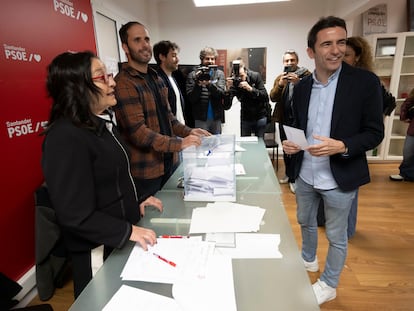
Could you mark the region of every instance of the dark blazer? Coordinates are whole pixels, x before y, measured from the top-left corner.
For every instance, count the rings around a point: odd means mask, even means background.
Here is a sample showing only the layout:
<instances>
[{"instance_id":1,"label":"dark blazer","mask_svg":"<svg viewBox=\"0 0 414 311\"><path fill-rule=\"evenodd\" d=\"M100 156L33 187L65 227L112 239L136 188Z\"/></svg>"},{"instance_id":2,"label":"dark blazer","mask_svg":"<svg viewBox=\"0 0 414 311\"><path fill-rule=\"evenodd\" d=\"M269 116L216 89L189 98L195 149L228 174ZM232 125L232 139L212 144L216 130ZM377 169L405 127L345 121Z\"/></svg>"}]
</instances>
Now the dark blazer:
<instances>
[{"instance_id":1,"label":"dark blazer","mask_svg":"<svg viewBox=\"0 0 414 311\"><path fill-rule=\"evenodd\" d=\"M342 68L338 80L332 115L330 138L342 140L348 149L348 155L337 154L330 157L331 170L339 188L345 191L349 191L369 182L370 178L366 156L366 151L373 149L380 144L384 136L384 129L382 111L382 98L380 82L377 76L370 72L342 63ZM293 102L298 128L305 130L306 137L313 133L306 133L309 104L314 76L310 75L302 79L295 87L293 97ZM296 157L296 166L295 179L299 174L303 157L303 150Z\"/></svg>"},{"instance_id":2,"label":"dark blazer","mask_svg":"<svg viewBox=\"0 0 414 311\"><path fill-rule=\"evenodd\" d=\"M269 105L269 97L262 78L259 72L256 72L248 69L247 74L246 81L252 86L253 90L250 92L246 90L236 87L231 87L229 94L224 97L224 106L231 107L233 98L235 95L241 103L241 109L240 114L241 120L246 121L256 121L266 116L267 116L267 105Z\"/></svg>"},{"instance_id":3,"label":"dark blazer","mask_svg":"<svg viewBox=\"0 0 414 311\"><path fill-rule=\"evenodd\" d=\"M113 135L106 128L105 121L96 117L98 124L97 130L77 127L70 120L62 118L56 121L47 133L43 146L42 168L48 188L51 202L56 212L56 218L65 240L66 247L71 251L88 251L102 244L114 248L121 248L129 239L132 229L132 224L136 224L140 220L139 207L140 201L137 197L136 190L130 173L127 149L120 138L115 126Z\"/></svg>"},{"instance_id":4,"label":"dark blazer","mask_svg":"<svg viewBox=\"0 0 414 311\"><path fill-rule=\"evenodd\" d=\"M177 100L176 95L168 77L166 73L158 66L156 70L159 75L162 79L168 88L168 99L172 113L176 116L177 108ZM185 101L178 84L176 80L177 89L178 88L180 92L180 95L181 105L184 117L185 119Z\"/></svg>"}]
</instances>

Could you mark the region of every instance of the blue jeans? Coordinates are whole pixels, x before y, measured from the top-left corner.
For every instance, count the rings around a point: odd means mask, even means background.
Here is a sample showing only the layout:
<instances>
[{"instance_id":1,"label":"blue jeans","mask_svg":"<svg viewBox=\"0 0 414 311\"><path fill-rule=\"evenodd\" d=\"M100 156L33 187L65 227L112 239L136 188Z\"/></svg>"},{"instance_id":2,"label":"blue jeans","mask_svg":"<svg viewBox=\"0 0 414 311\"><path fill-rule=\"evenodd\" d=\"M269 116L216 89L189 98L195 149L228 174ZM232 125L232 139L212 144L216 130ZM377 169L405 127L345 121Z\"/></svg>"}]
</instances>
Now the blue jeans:
<instances>
[{"instance_id":1,"label":"blue jeans","mask_svg":"<svg viewBox=\"0 0 414 311\"><path fill-rule=\"evenodd\" d=\"M217 120L209 119L205 121L199 120L195 120L195 128L200 128L204 129L208 131L212 134L214 135L217 134L221 134L222 130L221 124L221 120Z\"/></svg>"},{"instance_id":2,"label":"blue jeans","mask_svg":"<svg viewBox=\"0 0 414 311\"><path fill-rule=\"evenodd\" d=\"M304 260L310 262L315 260L318 242L318 238L317 213L320 200L324 200L326 222L325 223L325 230L329 245L325 268L320 278L330 286L336 288L339 281L339 277L344 265L347 254L348 239L347 236L348 218L352 203L357 190L344 192L338 188L330 190L324 190L316 189L311 185L304 182L301 178L297 178L296 183L297 219L301 227L302 239L302 256Z\"/></svg>"},{"instance_id":3,"label":"blue jeans","mask_svg":"<svg viewBox=\"0 0 414 311\"><path fill-rule=\"evenodd\" d=\"M256 121L248 121L242 120L241 123L241 136L250 136L254 132L255 136L263 138L264 136L265 131L267 122L267 119L268 118L264 117Z\"/></svg>"},{"instance_id":4,"label":"blue jeans","mask_svg":"<svg viewBox=\"0 0 414 311\"><path fill-rule=\"evenodd\" d=\"M403 158L402 162L399 167L400 171L400 175L405 179L410 181L414 181L414 136L407 135L405 139L403 150Z\"/></svg>"},{"instance_id":5,"label":"blue jeans","mask_svg":"<svg viewBox=\"0 0 414 311\"><path fill-rule=\"evenodd\" d=\"M355 198L353 199L351 208L348 219L348 226L347 233L348 239L354 236L354 235L356 231L357 218L358 200L358 188L355 195Z\"/></svg>"}]
</instances>

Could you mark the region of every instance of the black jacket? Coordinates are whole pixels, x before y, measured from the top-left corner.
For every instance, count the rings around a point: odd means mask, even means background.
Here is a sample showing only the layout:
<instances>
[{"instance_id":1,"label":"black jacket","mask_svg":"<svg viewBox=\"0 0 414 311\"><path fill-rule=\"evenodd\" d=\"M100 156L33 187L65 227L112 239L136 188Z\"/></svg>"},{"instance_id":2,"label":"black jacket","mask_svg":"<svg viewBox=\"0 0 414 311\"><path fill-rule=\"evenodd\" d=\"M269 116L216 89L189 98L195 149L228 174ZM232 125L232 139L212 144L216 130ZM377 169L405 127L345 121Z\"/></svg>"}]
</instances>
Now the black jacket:
<instances>
[{"instance_id":1,"label":"black jacket","mask_svg":"<svg viewBox=\"0 0 414 311\"><path fill-rule=\"evenodd\" d=\"M125 148L114 126L114 136L106 127L106 121L97 117L99 124L98 130L94 130L76 127L70 120L62 119L55 122L46 135L43 146L42 168L49 191L51 201L56 213L57 221L61 228L67 248L72 251L87 251L101 244L114 248L120 248L128 241L132 228L131 224L137 223L140 218L138 201L134 184L130 172L128 157Z\"/></svg>"},{"instance_id":2,"label":"black jacket","mask_svg":"<svg viewBox=\"0 0 414 311\"><path fill-rule=\"evenodd\" d=\"M169 102L172 113L176 116L177 108L177 100L176 95L169 79L169 78L165 72L158 66L156 70L159 75L162 79L166 85L168 89L168 102ZM180 96L181 106L184 117L185 119L185 100L182 94L180 88ZM176 81L177 88L179 88L178 82Z\"/></svg>"},{"instance_id":3,"label":"black jacket","mask_svg":"<svg viewBox=\"0 0 414 311\"><path fill-rule=\"evenodd\" d=\"M231 105L234 96L236 96L241 104L241 108L240 115L242 121L256 121L266 116L268 111L269 101L269 97L262 78L259 72L252 71L247 69L247 76L246 80L248 83L253 88L252 92L240 88L234 87L231 88L229 94L225 98L225 106Z\"/></svg>"},{"instance_id":4,"label":"black jacket","mask_svg":"<svg viewBox=\"0 0 414 311\"><path fill-rule=\"evenodd\" d=\"M380 144L384 136L384 129L382 111L382 98L380 82L377 76L371 72L350 66L343 62L341 71L339 75L333 108L330 137L334 139L342 140L348 149L348 155L344 156L339 154L330 156L330 164L333 175L340 189L347 191L353 190L370 181L368 166L365 152L372 149ZM305 77L295 86L293 96L293 105L298 128L303 129L307 137L314 133L306 133L309 104L314 76L310 75ZM303 150L296 157L297 161L295 179L299 174L303 156Z\"/></svg>"},{"instance_id":5,"label":"black jacket","mask_svg":"<svg viewBox=\"0 0 414 311\"><path fill-rule=\"evenodd\" d=\"M205 87L199 86L196 80L196 69L188 74L186 82L186 90L189 101L192 106L192 111L194 119L197 120L206 121L209 101L211 101L211 103L214 115L214 120L219 120L224 121L224 111L226 108L223 104L223 100L225 89L225 80L224 71L217 69L214 73L214 75L211 79L210 87Z\"/></svg>"}]
</instances>

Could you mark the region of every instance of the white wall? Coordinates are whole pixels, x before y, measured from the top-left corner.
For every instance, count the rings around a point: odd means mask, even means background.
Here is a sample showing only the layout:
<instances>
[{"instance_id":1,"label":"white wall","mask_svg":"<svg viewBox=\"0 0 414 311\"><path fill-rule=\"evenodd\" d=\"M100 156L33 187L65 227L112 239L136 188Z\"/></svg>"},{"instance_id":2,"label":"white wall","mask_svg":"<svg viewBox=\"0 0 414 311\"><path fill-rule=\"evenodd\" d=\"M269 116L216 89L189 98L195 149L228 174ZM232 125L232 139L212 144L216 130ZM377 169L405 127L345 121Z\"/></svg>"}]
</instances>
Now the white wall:
<instances>
[{"instance_id":1,"label":"white wall","mask_svg":"<svg viewBox=\"0 0 414 311\"><path fill-rule=\"evenodd\" d=\"M287 49L293 49L297 51L300 57L299 64L313 71L313 63L306 54L306 39L309 29L321 16L334 15L342 17L347 21L348 35L362 35L362 13L371 7L384 3L388 3L388 32L399 32L406 31L406 0L295 0L271 4L260 4L241 6L233 6L202 8L195 8L191 0L120 0L116 1L106 0L92 0L94 10L104 9L103 14L116 20L120 26L129 20L137 20L145 24L149 29L152 42L156 43L160 40L170 40L176 42L180 47L180 63L185 64L199 64L198 54L201 49L206 46L211 46L217 49L228 49L248 47L267 47L267 82L266 87L270 92L274 78L282 71L282 54ZM234 116L234 120L226 116L226 122L238 122L236 114L231 110L227 115ZM121 51L121 58L125 54Z\"/></svg>"}]
</instances>

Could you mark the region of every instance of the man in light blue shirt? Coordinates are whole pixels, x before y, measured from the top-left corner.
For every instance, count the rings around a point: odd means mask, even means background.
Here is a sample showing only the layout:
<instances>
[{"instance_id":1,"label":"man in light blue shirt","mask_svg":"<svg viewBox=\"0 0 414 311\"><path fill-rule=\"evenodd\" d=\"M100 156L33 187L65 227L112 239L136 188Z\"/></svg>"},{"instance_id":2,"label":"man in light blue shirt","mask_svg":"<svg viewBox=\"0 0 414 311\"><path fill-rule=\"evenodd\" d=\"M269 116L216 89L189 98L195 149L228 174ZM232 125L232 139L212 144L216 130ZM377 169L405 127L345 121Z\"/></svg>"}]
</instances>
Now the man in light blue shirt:
<instances>
[{"instance_id":1,"label":"man in light blue shirt","mask_svg":"<svg viewBox=\"0 0 414 311\"><path fill-rule=\"evenodd\" d=\"M319 305L336 298L336 289L347 255L347 228L350 209L358 188L370 181L366 152L381 143L384 133L382 114L382 99L379 78L373 73L350 66L342 62L346 48L346 25L344 20L333 16L320 19L308 33L308 54L315 62L315 70L312 75L304 78L294 87L293 106L298 128L303 129L309 145L304 151L294 142L287 140L283 141L283 151L295 159L295 174L297 210L297 218L301 227L302 239L302 256L305 268L311 272L317 272L319 268L317 253L318 234L317 215L320 199L324 202L326 222L325 226L329 247L324 270L319 279L312 286Z\"/></svg>"}]
</instances>

